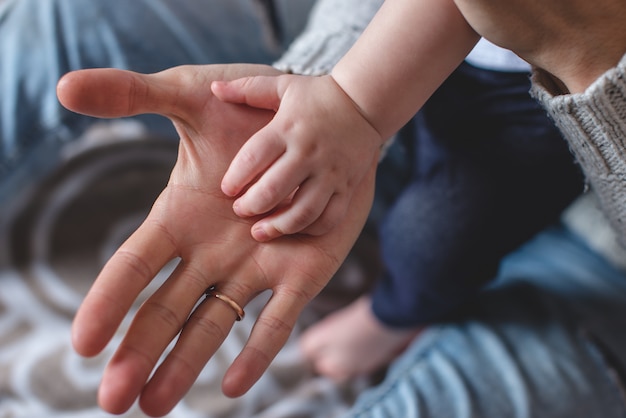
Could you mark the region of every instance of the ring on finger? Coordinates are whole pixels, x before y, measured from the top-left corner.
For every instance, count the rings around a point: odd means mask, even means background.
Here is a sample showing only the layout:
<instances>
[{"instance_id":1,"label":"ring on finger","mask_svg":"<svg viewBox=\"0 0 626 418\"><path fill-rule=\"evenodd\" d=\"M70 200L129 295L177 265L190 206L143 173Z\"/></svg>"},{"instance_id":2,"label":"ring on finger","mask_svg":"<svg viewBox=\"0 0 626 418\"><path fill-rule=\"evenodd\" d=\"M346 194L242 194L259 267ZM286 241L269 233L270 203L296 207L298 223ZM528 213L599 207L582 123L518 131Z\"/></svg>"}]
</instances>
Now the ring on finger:
<instances>
[{"instance_id":1,"label":"ring on finger","mask_svg":"<svg viewBox=\"0 0 626 418\"><path fill-rule=\"evenodd\" d=\"M216 286L214 285L210 287L205 291L206 298L210 297L214 297L224 302L230 306L237 315L236 321L240 321L245 317L245 313L242 307L236 302L231 298L221 293L216 292Z\"/></svg>"}]
</instances>

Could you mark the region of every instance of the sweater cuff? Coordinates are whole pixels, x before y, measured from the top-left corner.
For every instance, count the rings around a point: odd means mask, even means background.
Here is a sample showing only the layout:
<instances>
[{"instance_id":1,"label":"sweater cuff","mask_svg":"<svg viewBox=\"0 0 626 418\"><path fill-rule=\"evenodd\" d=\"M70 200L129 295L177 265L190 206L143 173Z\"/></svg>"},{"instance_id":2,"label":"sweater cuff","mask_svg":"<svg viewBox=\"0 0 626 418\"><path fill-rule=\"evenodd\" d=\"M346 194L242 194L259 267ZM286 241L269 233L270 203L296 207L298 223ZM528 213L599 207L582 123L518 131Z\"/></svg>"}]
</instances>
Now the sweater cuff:
<instances>
[{"instance_id":1,"label":"sweater cuff","mask_svg":"<svg viewBox=\"0 0 626 418\"><path fill-rule=\"evenodd\" d=\"M305 75L322 75L329 74L334 66L347 52L357 40L378 10L384 0L319 0L311 12L309 21L304 31L290 46L286 52L278 61L274 63L274 67L284 72Z\"/></svg>"},{"instance_id":2,"label":"sweater cuff","mask_svg":"<svg viewBox=\"0 0 626 418\"><path fill-rule=\"evenodd\" d=\"M328 34L320 32L310 32L301 36L293 43L285 54L278 61L273 64L274 67L286 73L295 74L316 76L329 74L334 66L356 41L360 33L342 33Z\"/></svg>"},{"instance_id":3,"label":"sweater cuff","mask_svg":"<svg viewBox=\"0 0 626 418\"><path fill-rule=\"evenodd\" d=\"M620 237L622 244L626 243L626 84L626 54L617 66L606 72L583 93L558 95L558 91L539 70L533 73L533 86L531 93L546 109L563 134L587 178L588 183L597 195L603 210Z\"/></svg>"}]
</instances>

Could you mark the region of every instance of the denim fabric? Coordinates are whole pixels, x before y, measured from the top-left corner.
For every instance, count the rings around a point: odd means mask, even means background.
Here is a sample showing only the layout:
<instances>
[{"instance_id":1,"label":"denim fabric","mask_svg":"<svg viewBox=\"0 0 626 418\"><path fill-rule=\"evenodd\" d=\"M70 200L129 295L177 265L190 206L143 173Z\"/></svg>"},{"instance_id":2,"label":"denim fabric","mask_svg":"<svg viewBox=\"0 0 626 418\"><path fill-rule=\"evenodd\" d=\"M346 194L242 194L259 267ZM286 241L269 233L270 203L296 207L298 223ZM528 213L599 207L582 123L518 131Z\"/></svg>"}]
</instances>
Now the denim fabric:
<instances>
[{"instance_id":1,"label":"denim fabric","mask_svg":"<svg viewBox=\"0 0 626 418\"><path fill-rule=\"evenodd\" d=\"M507 73L484 70L463 63L445 82L428 101L413 122L412 132L403 132L402 140L407 152L409 179L382 220L379 234L386 273L373 292L373 311L387 325L400 327L413 326L440 320L471 299L496 273L502 257L557 220L561 212L583 189L583 178L563 138L540 106L528 93L530 82L527 73ZM377 193L384 193L386 188L398 188L398 168L383 181L387 167L381 166Z\"/></svg>"},{"instance_id":2,"label":"denim fabric","mask_svg":"<svg viewBox=\"0 0 626 418\"><path fill-rule=\"evenodd\" d=\"M548 230L505 259L497 279L473 304L449 322L427 329L392 366L384 382L359 398L349 417L396 418L492 418L603 418L626 417L623 368L626 359L626 275L612 267L569 231L559 226Z\"/></svg>"},{"instance_id":3,"label":"denim fabric","mask_svg":"<svg viewBox=\"0 0 626 418\"><path fill-rule=\"evenodd\" d=\"M69 70L94 67L115 67L148 73L183 64L202 64L235 62L270 63L279 56L288 42L293 39L304 24L313 0L277 1L273 10L259 0L4 0L0 7L0 148L0 207L20 189L49 172L58 162L59 151L63 143L76 139L94 120L66 111L57 101L55 90L58 79ZM176 136L168 120L154 116L144 116L137 118L160 136Z\"/></svg>"}]
</instances>

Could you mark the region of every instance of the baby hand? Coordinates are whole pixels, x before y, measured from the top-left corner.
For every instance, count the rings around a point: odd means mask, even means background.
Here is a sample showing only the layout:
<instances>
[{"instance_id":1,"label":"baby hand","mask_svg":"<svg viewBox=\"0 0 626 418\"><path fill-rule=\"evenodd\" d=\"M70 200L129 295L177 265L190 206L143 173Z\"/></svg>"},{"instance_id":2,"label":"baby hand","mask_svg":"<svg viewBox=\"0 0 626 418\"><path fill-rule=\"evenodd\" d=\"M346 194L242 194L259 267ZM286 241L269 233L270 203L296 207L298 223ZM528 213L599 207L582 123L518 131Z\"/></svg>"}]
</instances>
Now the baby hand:
<instances>
[{"instance_id":1,"label":"baby hand","mask_svg":"<svg viewBox=\"0 0 626 418\"><path fill-rule=\"evenodd\" d=\"M233 204L234 212L241 217L260 217L251 228L252 236L259 241L266 241L285 235L302 232L313 235L325 234L341 221L345 214L355 186L378 160L383 138L362 115L356 106L331 76L315 77L290 75L249 77L227 82L213 82L212 92L221 100L276 111L273 120L251 137L235 156L222 180L221 189L229 197L239 196Z\"/></svg>"}]
</instances>

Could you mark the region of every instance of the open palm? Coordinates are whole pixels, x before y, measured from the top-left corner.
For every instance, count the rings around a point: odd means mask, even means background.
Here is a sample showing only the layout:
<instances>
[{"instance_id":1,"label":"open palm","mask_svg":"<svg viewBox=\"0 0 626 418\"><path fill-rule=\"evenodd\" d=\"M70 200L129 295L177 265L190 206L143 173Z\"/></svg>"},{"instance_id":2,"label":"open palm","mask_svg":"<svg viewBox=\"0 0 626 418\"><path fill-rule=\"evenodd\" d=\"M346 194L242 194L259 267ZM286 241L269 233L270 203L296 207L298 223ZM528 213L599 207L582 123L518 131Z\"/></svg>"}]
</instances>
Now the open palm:
<instances>
[{"instance_id":1,"label":"open palm","mask_svg":"<svg viewBox=\"0 0 626 418\"><path fill-rule=\"evenodd\" d=\"M76 316L73 328L73 344L79 353L88 356L96 355L107 345L140 293L167 262L180 257L179 265L160 288L142 305L105 371L99 394L100 405L107 411L117 413L127 410L138 397L143 410L150 415L164 415L182 398L229 332L237 316L227 304L212 300L198 304L206 289L212 285L242 306L264 290L271 289L272 296L257 319L249 340L224 377L223 392L229 396L240 396L256 382L285 343L302 309L323 288L342 262L359 234L370 208L373 191L375 165L355 192L346 221L324 236L291 235L262 244L251 238L250 229L255 220L238 218L232 210L233 200L221 193L220 182L231 160L245 141L274 117L272 112L220 102L209 92L212 80L228 80L250 75L275 74L276 70L266 66L238 64L232 65L184 66L149 75L111 69L85 70L68 74L59 82L58 95L64 105L74 111L99 117L122 117L145 113L161 114L172 120L180 136L179 156L167 186L158 198L146 220L109 260L91 288ZM166 347L178 336L177 344L152 374Z\"/></svg>"}]
</instances>

